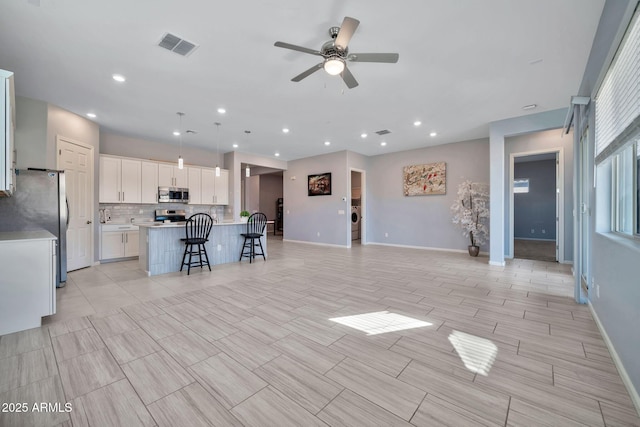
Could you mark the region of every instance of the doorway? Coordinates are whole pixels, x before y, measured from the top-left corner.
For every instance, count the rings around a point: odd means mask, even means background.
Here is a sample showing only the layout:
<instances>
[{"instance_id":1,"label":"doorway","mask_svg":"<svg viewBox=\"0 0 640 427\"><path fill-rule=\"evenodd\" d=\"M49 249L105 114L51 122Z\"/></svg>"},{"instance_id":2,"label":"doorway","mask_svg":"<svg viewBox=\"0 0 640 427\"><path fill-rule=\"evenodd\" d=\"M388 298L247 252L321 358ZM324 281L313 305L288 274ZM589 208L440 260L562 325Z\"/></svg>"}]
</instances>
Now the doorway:
<instances>
[{"instance_id":1,"label":"doorway","mask_svg":"<svg viewBox=\"0 0 640 427\"><path fill-rule=\"evenodd\" d=\"M562 148L549 151L518 153L511 154L510 169L510 236L510 257L514 258L553 262L563 262L564 243L563 234L563 221Z\"/></svg>"},{"instance_id":2,"label":"doorway","mask_svg":"<svg viewBox=\"0 0 640 427\"><path fill-rule=\"evenodd\" d=\"M65 171L66 193L68 204L67 249L67 270L71 271L91 266L93 258L93 199L93 171L94 161L93 147L83 143L58 136L57 141L57 169Z\"/></svg>"},{"instance_id":3,"label":"doorway","mask_svg":"<svg viewBox=\"0 0 640 427\"><path fill-rule=\"evenodd\" d=\"M351 168L350 173L350 192L349 231L349 246L361 244L366 244L366 229L364 220L365 204L365 171Z\"/></svg>"}]
</instances>

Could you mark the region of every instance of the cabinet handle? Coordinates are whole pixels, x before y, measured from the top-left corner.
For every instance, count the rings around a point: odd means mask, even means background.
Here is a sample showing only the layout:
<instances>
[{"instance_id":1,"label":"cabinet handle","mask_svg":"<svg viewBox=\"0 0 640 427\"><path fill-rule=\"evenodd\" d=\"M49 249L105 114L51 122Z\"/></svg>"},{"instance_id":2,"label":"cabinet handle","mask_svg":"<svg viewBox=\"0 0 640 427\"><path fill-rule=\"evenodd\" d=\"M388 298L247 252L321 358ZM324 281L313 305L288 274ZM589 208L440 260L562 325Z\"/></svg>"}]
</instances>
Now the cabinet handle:
<instances>
[{"instance_id":1,"label":"cabinet handle","mask_svg":"<svg viewBox=\"0 0 640 427\"><path fill-rule=\"evenodd\" d=\"M124 243L124 234L125 233L121 234L121 243Z\"/></svg>"},{"instance_id":2,"label":"cabinet handle","mask_svg":"<svg viewBox=\"0 0 640 427\"><path fill-rule=\"evenodd\" d=\"M122 201L125 201L125 194L123 190L122 195Z\"/></svg>"},{"instance_id":3,"label":"cabinet handle","mask_svg":"<svg viewBox=\"0 0 640 427\"><path fill-rule=\"evenodd\" d=\"M125 234L125 243L129 244L128 243L128 234Z\"/></svg>"}]
</instances>

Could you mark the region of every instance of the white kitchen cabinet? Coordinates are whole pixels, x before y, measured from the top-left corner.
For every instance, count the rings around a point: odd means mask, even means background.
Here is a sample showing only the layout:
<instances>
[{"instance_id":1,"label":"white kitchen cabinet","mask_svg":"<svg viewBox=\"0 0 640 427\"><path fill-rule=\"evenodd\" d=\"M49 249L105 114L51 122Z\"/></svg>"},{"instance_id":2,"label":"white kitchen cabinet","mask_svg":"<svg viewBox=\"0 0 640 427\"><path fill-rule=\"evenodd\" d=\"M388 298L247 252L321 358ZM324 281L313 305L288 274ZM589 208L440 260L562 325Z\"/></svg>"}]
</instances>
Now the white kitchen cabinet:
<instances>
[{"instance_id":1,"label":"white kitchen cabinet","mask_svg":"<svg viewBox=\"0 0 640 427\"><path fill-rule=\"evenodd\" d=\"M153 204L157 203L158 197L158 163L145 161L141 161L141 203L149 204Z\"/></svg>"},{"instance_id":2,"label":"white kitchen cabinet","mask_svg":"<svg viewBox=\"0 0 640 427\"><path fill-rule=\"evenodd\" d=\"M0 195L11 195L15 189L15 154L14 147L15 115L15 93L14 88L13 73L5 70L0 70Z\"/></svg>"},{"instance_id":3,"label":"white kitchen cabinet","mask_svg":"<svg viewBox=\"0 0 640 427\"><path fill-rule=\"evenodd\" d=\"M0 336L41 326L41 317L56 313L56 272L57 264L56 237L46 231L25 231L23 232L8 232L0 233L0 269L1 273L0 288Z\"/></svg>"},{"instance_id":4,"label":"white kitchen cabinet","mask_svg":"<svg viewBox=\"0 0 640 427\"><path fill-rule=\"evenodd\" d=\"M188 167L187 170L188 178L189 200L189 204L202 204L201 191L202 187L201 180L201 168L193 167Z\"/></svg>"},{"instance_id":5,"label":"white kitchen cabinet","mask_svg":"<svg viewBox=\"0 0 640 427\"><path fill-rule=\"evenodd\" d=\"M229 205L229 171L225 169L221 169L221 173L219 177L215 177L215 205Z\"/></svg>"},{"instance_id":6,"label":"white kitchen cabinet","mask_svg":"<svg viewBox=\"0 0 640 427\"><path fill-rule=\"evenodd\" d=\"M100 181L99 185L100 189L99 198L99 203L140 203L141 199L141 161L139 160L107 156L103 155L100 158Z\"/></svg>"},{"instance_id":7,"label":"white kitchen cabinet","mask_svg":"<svg viewBox=\"0 0 640 427\"><path fill-rule=\"evenodd\" d=\"M176 166L169 164L160 163L158 166L158 185L161 187L167 187L188 188L188 181L187 168L180 169Z\"/></svg>"},{"instance_id":8,"label":"white kitchen cabinet","mask_svg":"<svg viewBox=\"0 0 640 427\"><path fill-rule=\"evenodd\" d=\"M210 205L214 204L215 198L215 170L208 168L201 168L201 200L202 204Z\"/></svg>"},{"instance_id":9,"label":"white kitchen cabinet","mask_svg":"<svg viewBox=\"0 0 640 427\"><path fill-rule=\"evenodd\" d=\"M128 257L134 257L139 255L139 234L138 227L133 225L127 225L107 224L102 226L101 235L100 260L107 260Z\"/></svg>"},{"instance_id":10,"label":"white kitchen cabinet","mask_svg":"<svg viewBox=\"0 0 640 427\"><path fill-rule=\"evenodd\" d=\"M228 192L229 184L229 171L225 169L221 169L221 175L218 177L215 176L215 169L202 168L201 175L202 189L201 193L202 197L202 204L224 205L228 205L229 201L229 196Z\"/></svg>"}]
</instances>

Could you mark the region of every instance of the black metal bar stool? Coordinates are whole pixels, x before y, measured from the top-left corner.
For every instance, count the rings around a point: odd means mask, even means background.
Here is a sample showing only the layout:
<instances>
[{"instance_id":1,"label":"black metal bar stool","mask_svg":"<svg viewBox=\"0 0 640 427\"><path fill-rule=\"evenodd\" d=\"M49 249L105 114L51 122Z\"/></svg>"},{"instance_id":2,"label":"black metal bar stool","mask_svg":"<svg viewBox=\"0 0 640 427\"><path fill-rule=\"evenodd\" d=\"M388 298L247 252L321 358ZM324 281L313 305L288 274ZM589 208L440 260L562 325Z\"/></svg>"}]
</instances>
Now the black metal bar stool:
<instances>
[{"instance_id":1,"label":"black metal bar stool","mask_svg":"<svg viewBox=\"0 0 640 427\"><path fill-rule=\"evenodd\" d=\"M249 257L251 263L256 255L262 255L266 262L266 259L261 241L261 237L263 236L267 221L266 214L258 212L251 215L247 222L247 229L246 233L240 233L244 238L243 246L239 261L241 261L243 257ZM256 252L256 247L260 247L260 253Z\"/></svg>"},{"instance_id":2,"label":"black metal bar stool","mask_svg":"<svg viewBox=\"0 0 640 427\"><path fill-rule=\"evenodd\" d=\"M188 267L188 274L189 276L191 266L200 266L201 269L205 264L211 272L211 268L205 246L212 228L213 220L208 214L202 213L197 213L188 218L185 226L186 230L186 237L180 240L186 242L180 272L186 264ZM188 262L184 262L188 254L189 256ZM197 260L192 260L193 256L197 256ZM203 262L203 255L206 262Z\"/></svg>"}]
</instances>

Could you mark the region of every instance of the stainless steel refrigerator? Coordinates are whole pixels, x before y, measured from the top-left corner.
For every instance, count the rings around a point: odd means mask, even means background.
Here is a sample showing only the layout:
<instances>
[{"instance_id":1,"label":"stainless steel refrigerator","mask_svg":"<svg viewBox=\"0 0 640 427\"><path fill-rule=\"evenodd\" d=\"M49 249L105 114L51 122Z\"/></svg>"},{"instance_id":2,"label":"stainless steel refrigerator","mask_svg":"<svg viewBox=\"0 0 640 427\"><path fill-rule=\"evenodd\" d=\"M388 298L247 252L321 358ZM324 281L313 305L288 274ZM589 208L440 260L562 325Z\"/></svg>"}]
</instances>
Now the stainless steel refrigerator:
<instances>
[{"instance_id":1,"label":"stainless steel refrigerator","mask_svg":"<svg viewBox=\"0 0 640 427\"><path fill-rule=\"evenodd\" d=\"M66 238L68 222L68 207L65 189L65 178L64 171L28 169L30 170L16 170L16 188L12 197L0 198L0 231L16 231L47 230L57 237L57 287L63 287L67 279L67 265Z\"/></svg>"}]
</instances>

